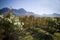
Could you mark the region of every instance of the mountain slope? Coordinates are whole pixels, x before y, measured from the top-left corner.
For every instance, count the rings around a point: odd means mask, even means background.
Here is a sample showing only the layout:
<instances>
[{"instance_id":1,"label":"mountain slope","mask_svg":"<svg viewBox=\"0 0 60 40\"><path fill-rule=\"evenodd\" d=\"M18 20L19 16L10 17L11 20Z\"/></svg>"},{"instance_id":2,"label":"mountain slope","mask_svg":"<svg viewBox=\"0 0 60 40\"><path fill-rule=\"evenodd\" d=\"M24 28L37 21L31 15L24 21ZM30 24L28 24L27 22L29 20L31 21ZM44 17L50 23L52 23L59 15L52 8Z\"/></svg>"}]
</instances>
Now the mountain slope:
<instances>
[{"instance_id":1,"label":"mountain slope","mask_svg":"<svg viewBox=\"0 0 60 40\"><path fill-rule=\"evenodd\" d=\"M13 15L18 16L27 16L25 15L29 16L32 15L36 17L40 17L38 15L33 13L34 12L27 12L25 9L21 8L19 9L11 9L11 10L13 14ZM10 9L8 8L4 8L0 9L0 15L5 14L7 14L8 13Z\"/></svg>"},{"instance_id":2,"label":"mountain slope","mask_svg":"<svg viewBox=\"0 0 60 40\"><path fill-rule=\"evenodd\" d=\"M32 12L27 12L25 9L21 8L19 9L11 9L13 15L18 16L30 16L31 15L37 17L60 17L60 14L55 13L51 14L47 14L41 15L35 14ZM11 8L4 8L0 9L0 15L4 14L8 14L8 13L10 9Z\"/></svg>"},{"instance_id":3,"label":"mountain slope","mask_svg":"<svg viewBox=\"0 0 60 40\"><path fill-rule=\"evenodd\" d=\"M40 16L42 17L60 17L60 14L56 13L52 13L54 14L44 14Z\"/></svg>"}]
</instances>

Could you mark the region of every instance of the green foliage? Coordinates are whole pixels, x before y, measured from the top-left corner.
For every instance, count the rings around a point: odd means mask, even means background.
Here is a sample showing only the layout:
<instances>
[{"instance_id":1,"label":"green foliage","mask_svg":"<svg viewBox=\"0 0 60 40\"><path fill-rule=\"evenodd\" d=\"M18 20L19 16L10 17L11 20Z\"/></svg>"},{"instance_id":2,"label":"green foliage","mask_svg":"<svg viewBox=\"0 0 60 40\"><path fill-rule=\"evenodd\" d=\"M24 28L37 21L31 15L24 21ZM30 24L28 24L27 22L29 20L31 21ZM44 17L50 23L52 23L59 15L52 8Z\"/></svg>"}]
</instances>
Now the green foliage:
<instances>
[{"instance_id":1,"label":"green foliage","mask_svg":"<svg viewBox=\"0 0 60 40\"><path fill-rule=\"evenodd\" d=\"M54 18L54 17L42 17L42 18L39 18L39 17L34 17L34 16L23 16L23 17L16 17L11 14L10 14L5 17L5 16L0 17L0 28L3 32L0 31L1 32L0 34L2 37L3 35L6 36L5 38L8 38L4 40L56 40L54 39L55 35L58 35L58 34L55 34L56 32L60 32L60 18L57 18L56 17ZM12 15L12 16L11 16ZM2 34L2 35L1 35ZM4 38L3 39L4 39Z\"/></svg>"}]
</instances>

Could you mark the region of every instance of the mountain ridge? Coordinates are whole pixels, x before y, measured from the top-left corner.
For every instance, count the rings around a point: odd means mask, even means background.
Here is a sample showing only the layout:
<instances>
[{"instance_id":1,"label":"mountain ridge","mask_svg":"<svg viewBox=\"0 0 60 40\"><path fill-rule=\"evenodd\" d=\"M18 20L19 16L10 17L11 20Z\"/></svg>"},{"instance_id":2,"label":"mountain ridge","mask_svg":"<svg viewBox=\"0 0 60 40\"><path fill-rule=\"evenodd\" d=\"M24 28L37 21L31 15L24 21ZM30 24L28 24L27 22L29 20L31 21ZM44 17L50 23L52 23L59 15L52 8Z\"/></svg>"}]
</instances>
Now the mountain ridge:
<instances>
[{"instance_id":1,"label":"mountain ridge","mask_svg":"<svg viewBox=\"0 0 60 40\"><path fill-rule=\"evenodd\" d=\"M0 15L3 15L5 12L5 14L9 12L11 10L13 15L18 16L30 16L31 15L37 17L60 17L60 14L55 13L51 14L39 15L32 12L29 12L22 8L18 9L12 9L5 7L7 8L4 8L0 9Z\"/></svg>"}]
</instances>

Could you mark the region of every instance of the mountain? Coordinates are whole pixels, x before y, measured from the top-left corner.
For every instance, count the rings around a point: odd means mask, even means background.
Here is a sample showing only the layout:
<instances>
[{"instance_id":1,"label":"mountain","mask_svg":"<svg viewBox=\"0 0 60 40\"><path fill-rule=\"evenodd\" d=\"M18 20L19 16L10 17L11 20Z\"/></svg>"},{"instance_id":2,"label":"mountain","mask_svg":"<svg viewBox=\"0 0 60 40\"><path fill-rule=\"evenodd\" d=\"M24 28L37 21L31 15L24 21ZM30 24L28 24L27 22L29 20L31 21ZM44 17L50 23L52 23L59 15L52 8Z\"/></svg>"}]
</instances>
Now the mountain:
<instances>
[{"instance_id":1,"label":"mountain","mask_svg":"<svg viewBox=\"0 0 60 40\"><path fill-rule=\"evenodd\" d=\"M57 17L60 17L60 14L56 13L51 14L55 16Z\"/></svg>"},{"instance_id":2,"label":"mountain","mask_svg":"<svg viewBox=\"0 0 60 40\"><path fill-rule=\"evenodd\" d=\"M12 11L13 15L20 16L24 16L26 12L27 14L27 11L22 8L20 9L12 9Z\"/></svg>"},{"instance_id":3,"label":"mountain","mask_svg":"<svg viewBox=\"0 0 60 40\"><path fill-rule=\"evenodd\" d=\"M7 8L4 8L0 9L0 15L7 14L9 14L7 13L11 10L13 15L18 16L30 16L31 15L37 17L60 17L60 14L56 13L50 14L45 14L41 15L35 14L32 12L28 12L24 9L23 8L17 9L13 9Z\"/></svg>"},{"instance_id":4,"label":"mountain","mask_svg":"<svg viewBox=\"0 0 60 40\"><path fill-rule=\"evenodd\" d=\"M26 11L22 8L20 9L11 9L13 15L20 16L21 15L25 15ZM3 8L1 9L0 10L0 15L5 14L6 14L11 10L8 8Z\"/></svg>"},{"instance_id":5,"label":"mountain","mask_svg":"<svg viewBox=\"0 0 60 40\"><path fill-rule=\"evenodd\" d=\"M19 9L11 9L13 15L18 16L27 16L25 15L29 16L32 15L36 17L39 17L40 15L35 14L32 12L27 12L25 9L21 8ZM8 8L4 8L0 9L0 15L5 14L7 14L8 13L10 9Z\"/></svg>"},{"instance_id":6,"label":"mountain","mask_svg":"<svg viewBox=\"0 0 60 40\"><path fill-rule=\"evenodd\" d=\"M9 11L11 9L7 8L2 8L4 9L0 9L0 15L1 15Z\"/></svg>"},{"instance_id":7,"label":"mountain","mask_svg":"<svg viewBox=\"0 0 60 40\"><path fill-rule=\"evenodd\" d=\"M42 17L60 17L60 14L56 13L52 13L54 14L44 14L40 16Z\"/></svg>"}]
</instances>

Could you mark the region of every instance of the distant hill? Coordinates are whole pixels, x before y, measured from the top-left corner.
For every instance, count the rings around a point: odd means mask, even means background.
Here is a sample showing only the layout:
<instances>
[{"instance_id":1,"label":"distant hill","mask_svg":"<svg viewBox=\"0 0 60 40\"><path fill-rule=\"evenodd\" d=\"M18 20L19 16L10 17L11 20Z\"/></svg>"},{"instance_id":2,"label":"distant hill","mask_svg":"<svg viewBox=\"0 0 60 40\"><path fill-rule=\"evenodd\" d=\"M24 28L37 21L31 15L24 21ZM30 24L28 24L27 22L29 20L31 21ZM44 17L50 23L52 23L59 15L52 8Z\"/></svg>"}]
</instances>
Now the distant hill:
<instances>
[{"instance_id":1,"label":"distant hill","mask_svg":"<svg viewBox=\"0 0 60 40\"><path fill-rule=\"evenodd\" d=\"M0 15L1 15L7 12L8 13L10 9L8 8L4 8L0 9Z\"/></svg>"},{"instance_id":2,"label":"distant hill","mask_svg":"<svg viewBox=\"0 0 60 40\"><path fill-rule=\"evenodd\" d=\"M54 14L44 14L40 16L42 17L60 17L60 14L56 13L52 13Z\"/></svg>"},{"instance_id":3,"label":"distant hill","mask_svg":"<svg viewBox=\"0 0 60 40\"><path fill-rule=\"evenodd\" d=\"M60 17L60 14L56 13L50 14L39 15L32 12L27 12L25 9L21 8L19 9L11 9L13 15L18 16L27 16L25 15L30 16L31 15L37 17ZM8 14L8 13L10 9L11 8L4 8L0 9L0 15L7 14Z\"/></svg>"},{"instance_id":4,"label":"distant hill","mask_svg":"<svg viewBox=\"0 0 60 40\"><path fill-rule=\"evenodd\" d=\"M36 17L39 17L41 15L35 14L32 12L27 12L25 9L21 8L19 9L11 9L13 15L18 16L27 16L25 15L29 16L32 15ZM1 9L0 10L0 15L7 14L8 13L10 9L8 8L3 8Z\"/></svg>"}]
</instances>

